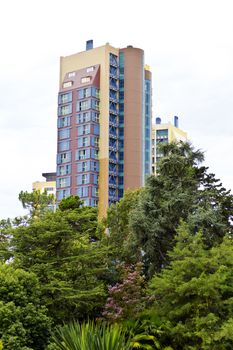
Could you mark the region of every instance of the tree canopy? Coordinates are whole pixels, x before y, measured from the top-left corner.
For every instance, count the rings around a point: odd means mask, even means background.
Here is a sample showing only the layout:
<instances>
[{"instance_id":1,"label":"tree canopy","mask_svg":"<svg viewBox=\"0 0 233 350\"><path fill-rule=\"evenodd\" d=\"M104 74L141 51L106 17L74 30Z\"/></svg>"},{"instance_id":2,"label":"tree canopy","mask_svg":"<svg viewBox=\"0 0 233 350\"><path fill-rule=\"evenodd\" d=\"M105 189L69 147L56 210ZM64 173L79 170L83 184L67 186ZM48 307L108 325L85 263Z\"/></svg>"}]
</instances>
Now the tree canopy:
<instances>
[{"instance_id":1,"label":"tree canopy","mask_svg":"<svg viewBox=\"0 0 233 350\"><path fill-rule=\"evenodd\" d=\"M206 241L209 246L221 241L226 232L232 233L233 197L222 185L220 181L212 174L208 172L208 168L200 165L204 158L203 152L195 151L190 144L181 142L180 144L173 143L161 146L165 156L160 160L158 168L158 175L149 177L144 190L138 200L134 209L130 214L130 225L137 238L138 243L144 254L143 258L148 276L152 276L154 272L159 270L168 263L169 259L167 252L172 249L174 242L174 238L181 219L187 221L193 234L201 228Z\"/></svg>"},{"instance_id":2,"label":"tree canopy","mask_svg":"<svg viewBox=\"0 0 233 350\"><path fill-rule=\"evenodd\" d=\"M0 338L2 341L4 350L40 350L45 349L50 334L51 322L46 307L42 305L40 286L39 282L35 274L18 269L8 265L0 263Z\"/></svg>"},{"instance_id":3,"label":"tree canopy","mask_svg":"<svg viewBox=\"0 0 233 350\"><path fill-rule=\"evenodd\" d=\"M220 244L209 249L207 249L203 235L200 231L194 235L189 231L188 225L183 223L179 228L174 248L169 254L171 261L170 265L162 270L160 274L156 274L152 279L150 283L150 294L154 296L155 301L149 313L160 318L169 329L169 331L167 335L174 349L211 349L215 350L228 349L232 349L233 345L233 335L232 331L233 323L233 240L227 234Z\"/></svg>"}]
</instances>

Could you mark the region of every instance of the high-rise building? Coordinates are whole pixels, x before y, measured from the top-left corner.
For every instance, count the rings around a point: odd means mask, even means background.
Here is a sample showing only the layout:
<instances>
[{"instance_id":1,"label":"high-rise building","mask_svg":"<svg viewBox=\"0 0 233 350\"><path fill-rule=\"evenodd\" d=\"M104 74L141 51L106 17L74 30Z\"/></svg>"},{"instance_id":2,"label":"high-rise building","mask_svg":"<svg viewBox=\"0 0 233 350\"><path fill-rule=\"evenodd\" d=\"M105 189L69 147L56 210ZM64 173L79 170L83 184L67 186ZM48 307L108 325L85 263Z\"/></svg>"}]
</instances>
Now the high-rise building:
<instances>
[{"instance_id":1,"label":"high-rise building","mask_svg":"<svg viewBox=\"0 0 233 350\"><path fill-rule=\"evenodd\" d=\"M86 44L86 51L60 58L60 86L58 100L58 137L57 160L57 200L61 199L72 194L80 196L85 205L98 206L100 216L104 216L109 205L116 202L122 197L125 190L138 188L144 185L145 177L151 173L151 73L148 66L144 66L144 54L143 50L129 46L123 49L115 48L107 44L97 48L93 48L93 41L89 40Z\"/></svg>"},{"instance_id":2,"label":"high-rise building","mask_svg":"<svg viewBox=\"0 0 233 350\"><path fill-rule=\"evenodd\" d=\"M161 123L161 118L156 118L156 123L152 125L152 174L156 174L156 165L163 155L157 146L161 143L169 143L175 141L186 141L187 139L187 133L180 129L178 123L178 118L176 115L174 118L174 125L169 122L167 123Z\"/></svg>"}]
</instances>

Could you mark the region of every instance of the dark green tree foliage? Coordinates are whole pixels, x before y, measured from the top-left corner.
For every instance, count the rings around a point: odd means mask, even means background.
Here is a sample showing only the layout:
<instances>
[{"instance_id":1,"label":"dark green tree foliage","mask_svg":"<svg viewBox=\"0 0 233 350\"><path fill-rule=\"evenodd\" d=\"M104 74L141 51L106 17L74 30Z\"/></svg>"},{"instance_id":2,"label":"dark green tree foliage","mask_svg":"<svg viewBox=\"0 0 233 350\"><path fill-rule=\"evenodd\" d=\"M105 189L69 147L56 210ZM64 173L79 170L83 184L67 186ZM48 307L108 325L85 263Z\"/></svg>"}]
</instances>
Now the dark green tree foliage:
<instances>
[{"instance_id":1,"label":"dark green tree foliage","mask_svg":"<svg viewBox=\"0 0 233 350\"><path fill-rule=\"evenodd\" d=\"M41 350L45 349L51 326L51 322L47 315L47 309L42 305L40 295L41 295L39 282L35 274L24 271L20 269L15 269L11 266L0 263L0 338L2 341L4 350Z\"/></svg>"},{"instance_id":2,"label":"dark green tree foliage","mask_svg":"<svg viewBox=\"0 0 233 350\"><path fill-rule=\"evenodd\" d=\"M71 196L62 199L59 204L59 208L62 212L63 211L71 209L73 210L79 208L83 205L83 201L77 196L75 196L71 195Z\"/></svg>"},{"instance_id":3,"label":"dark green tree foliage","mask_svg":"<svg viewBox=\"0 0 233 350\"><path fill-rule=\"evenodd\" d=\"M54 196L51 194L47 194L47 192L40 192L39 190L35 190L31 193L26 191L25 192L21 191L18 198L22 204L23 208L28 209L29 211L30 217L36 219L40 217L48 210L49 206L54 204L55 200Z\"/></svg>"},{"instance_id":4,"label":"dark green tree foliage","mask_svg":"<svg viewBox=\"0 0 233 350\"><path fill-rule=\"evenodd\" d=\"M220 244L207 250L203 235L199 232L195 235L191 234L187 224L182 224L178 230L175 247L169 254L171 261L170 265L162 270L160 274L155 275L150 283L150 293L155 299L153 306L148 313L155 315L161 319L165 326L167 331L167 341L175 349L185 349L224 350L233 348L233 240L227 235Z\"/></svg>"},{"instance_id":5,"label":"dark green tree foliage","mask_svg":"<svg viewBox=\"0 0 233 350\"><path fill-rule=\"evenodd\" d=\"M159 163L158 169L159 173L157 177L152 176L148 178L145 189L142 193L136 205L135 209L131 214L131 226L136 235L138 240L138 244L142 249L144 253L143 259L148 276L152 276L154 272L159 270L168 263L169 259L166 252L174 246L174 238L176 231L181 219L188 221L191 231L194 233L201 229L208 245L210 246L215 243L220 241L226 232L232 232L231 220L233 213L233 198L231 194L223 188L221 183L216 179L213 174L208 174L208 168L200 165L204 158L203 153L199 151L195 151L190 144L181 142L180 144L173 143L161 146L164 156Z\"/></svg>"},{"instance_id":6,"label":"dark green tree foliage","mask_svg":"<svg viewBox=\"0 0 233 350\"><path fill-rule=\"evenodd\" d=\"M104 304L106 293L102 277L108 267L106 250L102 245L101 241L92 238L96 236L97 218L97 212L95 208L85 207L79 207L75 209L58 210L54 213L48 213L44 214L42 219L34 220L29 225L15 227L12 231L13 238L11 242L11 248L14 258L14 266L33 272L38 276L40 282L44 304L48 307L50 314L56 322L66 322L73 319L82 319L88 317L93 317L97 314L100 307Z\"/></svg>"}]
</instances>

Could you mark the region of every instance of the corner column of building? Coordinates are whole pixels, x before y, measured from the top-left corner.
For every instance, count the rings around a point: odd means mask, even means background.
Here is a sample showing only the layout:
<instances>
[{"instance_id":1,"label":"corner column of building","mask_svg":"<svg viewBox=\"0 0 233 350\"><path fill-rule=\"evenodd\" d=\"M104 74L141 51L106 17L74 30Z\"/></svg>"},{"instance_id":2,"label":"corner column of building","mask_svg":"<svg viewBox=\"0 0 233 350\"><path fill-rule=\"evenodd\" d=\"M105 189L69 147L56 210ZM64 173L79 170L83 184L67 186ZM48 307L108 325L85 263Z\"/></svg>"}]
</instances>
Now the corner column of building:
<instances>
[{"instance_id":1,"label":"corner column of building","mask_svg":"<svg viewBox=\"0 0 233 350\"><path fill-rule=\"evenodd\" d=\"M143 50L131 47L128 47L120 50L120 52L124 52L124 191L128 189L135 189L141 187L143 184L143 169L142 165L143 159L143 136L142 131L143 125L143 107L144 69L144 54Z\"/></svg>"}]
</instances>

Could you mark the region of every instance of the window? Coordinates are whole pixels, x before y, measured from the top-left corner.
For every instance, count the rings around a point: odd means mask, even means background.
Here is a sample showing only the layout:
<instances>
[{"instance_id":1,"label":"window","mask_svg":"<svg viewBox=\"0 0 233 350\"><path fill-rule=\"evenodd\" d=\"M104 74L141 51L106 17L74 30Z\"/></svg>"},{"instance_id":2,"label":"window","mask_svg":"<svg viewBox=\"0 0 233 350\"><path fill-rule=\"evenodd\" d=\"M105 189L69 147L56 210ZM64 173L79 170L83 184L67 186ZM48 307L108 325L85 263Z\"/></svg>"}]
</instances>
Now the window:
<instances>
[{"instance_id":1,"label":"window","mask_svg":"<svg viewBox=\"0 0 233 350\"><path fill-rule=\"evenodd\" d=\"M83 200L83 205L85 206L89 206L90 202L89 198Z\"/></svg>"},{"instance_id":2,"label":"window","mask_svg":"<svg viewBox=\"0 0 233 350\"><path fill-rule=\"evenodd\" d=\"M89 138L87 137L83 137L82 140L82 145L83 147L88 146L88 142Z\"/></svg>"},{"instance_id":3,"label":"window","mask_svg":"<svg viewBox=\"0 0 233 350\"><path fill-rule=\"evenodd\" d=\"M90 96L91 94L90 88L86 88L84 89L83 90L83 97L85 98Z\"/></svg>"},{"instance_id":4,"label":"window","mask_svg":"<svg viewBox=\"0 0 233 350\"><path fill-rule=\"evenodd\" d=\"M88 182L88 178L87 174L83 174L82 177L82 184L87 184Z\"/></svg>"},{"instance_id":5,"label":"window","mask_svg":"<svg viewBox=\"0 0 233 350\"><path fill-rule=\"evenodd\" d=\"M70 137L70 129L61 129L63 130L59 130L58 135L60 140L65 139Z\"/></svg>"},{"instance_id":6,"label":"window","mask_svg":"<svg viewBox=\"0 0 233 350\"><path fill-rule=\"evenodd\" d=\"M58 118L58 128L60 128L70 126L70 117L61 117L63 118Z\"/></svg>"},{"instance_id":7,"label":"window","mask_svg":"<svg viewBox=\"0 0 233 350\"><path fill-rule=\"evenodd\" d=\"M93 206L96 207L98 206L98 200L94 199L93 202Z\"/></svg>"},{"instance_id":8,"label":"window","mask_svg":"<svg viewBox=\"0 0 233 350\"><path fill-rule=\"evenodd\" d=\"M86 70L87 73L94 71L94 66L90 67L89 66Z\"/></svg>"},{"instance_id":9,"label":"window","mask_svg":"<svg viewBox=\"0 0 233 350\"><path fill-rule=\"evenodd\" d=\"M99 147L99 138L98 137L94 137L94 145L95 147Z\"/></svg>"},{"instance_id":10,"label":"window","mask_svg":"<svg viewBox=\"0 0 233 350\"><path fill-rule=\"evenodd\" d=\"M70 78L75 76L77 74L75 72L71 72L69 73L68 74L69 79Z\"/></svg>"},{"instance_id":11,"label":"window","mask_svg":"<svg viewBox=\"0 0 233 350\"><path fill-rule=\"evenodd\" d=\"M77 190L77 194L80 198L85 197L89 196L88 195L88 187L86 186L82 186L84 187L79 187Z\"/></svg>"},{"instance_id":12,"label":"window","mask_svg":"<svg viewBox=\"0 0 233 350\"><path fill-rule=\"evenodd\" d=\"M98 89L95 87L90 88L92 89L92 91L91 95L94 97L99 98L99 89Z\"/></svg>"},{"instance_id":13,"label":"window","mask_svg":"<svg viewBox=\"0 0 233 350\"><path fill-rule=\"evenodd\" d=\"M86 149L78 150L76 152L76 160L79 160L86 159L90 158L90 148Z\"/></svg>"},{"instance_id":14,"label":"window","mask_svg":"<svg viewBox=\"0 0 233 350\"><path fill-rule=\"evenodd\" d=\"M94 197L98 197L98 188L96 187L92 187L92 196Z\"/></svg>"},{"instance_id":15,"label":"window","mask_svg":"<svg viewBox=\"0 0 233 350\"><path fill-rule=\"evenodd\" d=\"M70 189L63 189L65 190L61 190L57 192L58 201L59 200L60 200L70 195Z\"/></svg>"},{"instance_id":16,"label":"window","mask_svg":"<svg viewBox=\"0 0 233 350\"><path fill-rule=\"evenodd\" d=\"M82 101L78 101L77 104L77 111L81 111L86 110L90 108L90 100L86 100Z\"/></svg>"},{"instance_id":17,"label":"window","mask_svg":"<svg viewBox=\"0 0 233 350\"><path fill-rule=\"evenodd\" d=\"M67 103L72 101L72 92L67 92L69 93L61 94L59 96L59 104L62 104Z\"/></svg>"},{"instance_id":18,"label":"window","mask_svg":"<svg viewBox=\"0 0 233 350\"><path fill-rule=\"evenodd\" d=\"M85 135L90 133L90 124L86 124L82 125L77 128L77 132L78 136Z\"/></svg>"},{"instance_id":19,"label":"window","mask_svg":"<svg viewBox=\"0 0 233 350\"><path fill-rule=\"evenodd\" d=\"M94 100L93 98L92 103L92 108L98 110L99 110L99 101L98 100Z\"/></svg>"},{"instance_id":20,"label":"window","mask_svg":"<svg viewBox=\"0 0 233 350\"><path fill-rule=\"evenodd\" d=\"M96 150L95 148L94 153L94 158L97 159L99 158L99 150Z\"/></svg>"},{"instance_id":21,"label":"window","mask_svg":"<svg viewBox=\"0 0 233 350\"><path fill-rule=\"evenodd\" d=\"M57 164L66 163L71 161L71 152L65 152L67 153L62 153L57 155Z\"/></svg>"},{"instance_id":22,"label":"window","mask_svg":"<svg viewBox=\"0 0 233 350\"><path fill-rule=\"evenodd\" d=\"M70 105L65 105L58 108L58 112L59 116L64 115L71 114L72 112L72 104L68 104Z\"/></svg>"},{"instance_id":23,"label":"window","mask_svg":"<svg viewBox=\"0 0 233 350\"><path fill-rule=\"evenodd\" d=\"M85 76L87 77L82 77L81 79L81 83L86 83L90 82L91 78L90 76Z\"/></svg>"},{"instance_id":24,"label":"window","mask_svg":"<svg viewBox=\"0 0 233 350\"><path fill-rule=\"evenodd\" d=\"M95 160L92 165L93 165L93 171L98 171L98 164Z\"/></svg>"},{"instance_id":25,"label":"window","mask_svg":"<svg viewBox=\"0 0 233 350\"><path fill-rule=\"evenodd\" d=\"M88 125L83 125L83 134L88 134L90 131L90 126Z\"/></svg>"},{"instance_id":26,"label":"window","mask_svg":"<svg viewBox=\"0 0 233 350\"><path fill-rule=\"evenodd\" d=\"M92 112L92 120L95 122L99 122L99 113L95 112Z\"/></svg>"},{"instance_id":27,"label":"window","mask_svg":"<svg viewBox=\"0 0 233 350\"><path fill-rule=\"evenodd\" d=\"M85 159L86 155L86 150L82 150L80 151L79 152L79 159L78 157L79 161L81 159Z\"/></svg>"},{"instance_id":28,"label":"window","mask_svg":"<svg viewBox=\"0 0 233 350\"><path fill-rule=\"evenodd\" d=\"M87 162L82 162L82 171L85 172L87 171Z\"/></svg>"},{"instance_id":29,"label":"window","mask_svg":"<svg viewBox=\"0 0 233 350\"><path fill-rule=\"evenodd\" d=\"M67 88L72 86L73 82L71 81L67 82L64 82L63 84L63 88Z\"/></svg>"},{"instance_id":30,"label":"window","mask_svg":"<svg viewBox=\"0 0 233 350\"><path fill-rule=\"evenodd\" d=\"M70 186L70 177L63 177L65 178L61 178L57 179L57 184L58 188L66 187Z\"/></svg>"},{"instance_id":31,"label":"window","mask_svg":"<svg viewBox=\"0 0 233 350\"><path fill-rule=\"evenodd\" d=\"M89 112L83 112L85 113L81 113L77 115L77 121L78 125L80 123L91 121L90 120L91 113Z\"/></svg>"},{"instance_id":32,"label":"window","mask_svg":"<svg viewBox=\"0 0 233 350\"><path fill-rule=\"evenodd\" d=\"M58 175L67 175L71 173L71 165L61 165L63 166L59 166L58 169Z\"/></svg>"},{"instance_id":33,"label":"window","mask_svg":"<svg viewBox=\"0 0 233 350\"><path fill-rule=\"evenodd\" d=\"M70 146L70 141L61 141L63 142L59 142L58 147L59 152L69 150Z\"/></svg>"}]
</instances>

